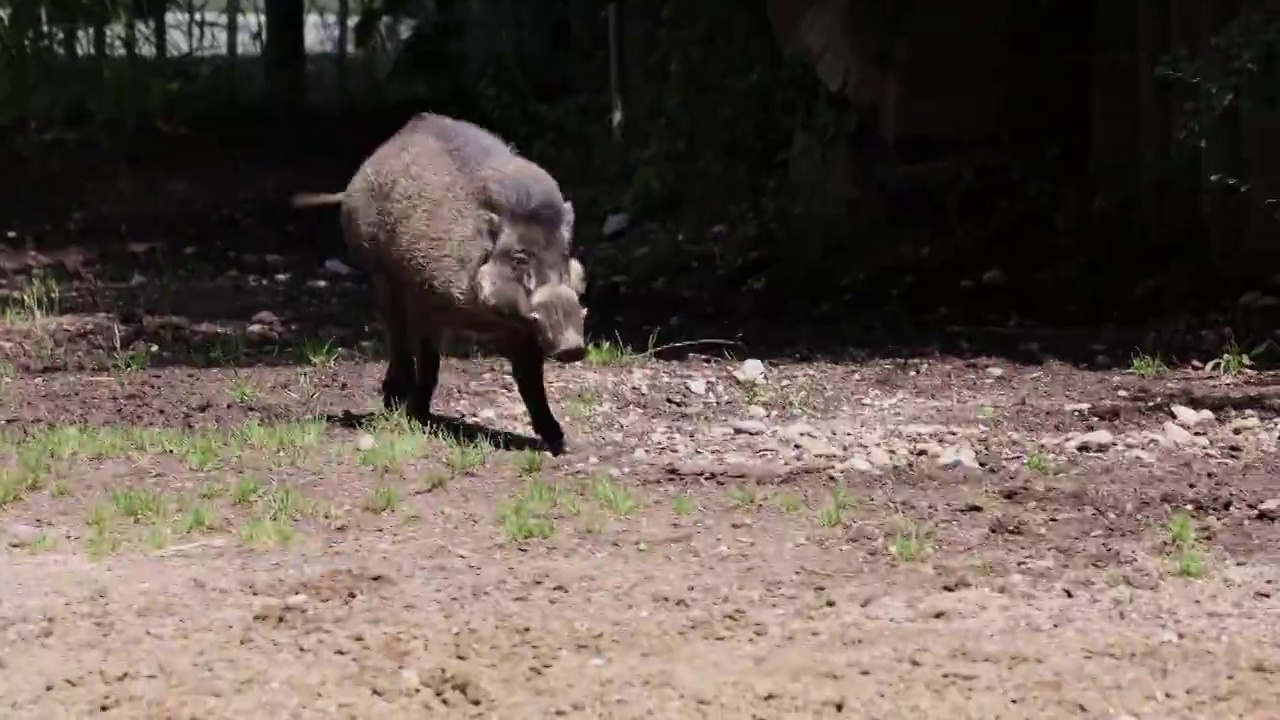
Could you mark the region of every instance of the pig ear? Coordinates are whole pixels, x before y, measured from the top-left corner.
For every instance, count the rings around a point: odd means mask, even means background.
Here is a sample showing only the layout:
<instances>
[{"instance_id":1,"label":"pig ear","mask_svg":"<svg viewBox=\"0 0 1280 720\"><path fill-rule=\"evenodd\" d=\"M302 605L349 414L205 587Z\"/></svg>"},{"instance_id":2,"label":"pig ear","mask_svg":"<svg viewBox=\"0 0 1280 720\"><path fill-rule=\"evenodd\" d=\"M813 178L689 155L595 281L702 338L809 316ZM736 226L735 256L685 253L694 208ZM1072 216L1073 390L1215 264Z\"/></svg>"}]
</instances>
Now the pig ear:
<instances>
[{"instance_id":1,"label":"pig ear","mask_svg":"<svg viewBox=\"0 0 1280 720\"><path fill-rule=\"evenodd\" d=\"M573 230L575 222L575 212L571 201L565 200L562 218L561 232L567 246L572 243L573 234Z\"/></svg>"},{"instance_id":2,"label":"pig ear","mask_svg":"<svg viewBox=\"0 0 1280 720\"><path fill-rule=\"evenodd\" d=\"M568 284L571 290L576 294L580 296L585 292L585 286L586 280L584 267L577 259L571 258L568 265Z\"/></svg>"}]
</instances>

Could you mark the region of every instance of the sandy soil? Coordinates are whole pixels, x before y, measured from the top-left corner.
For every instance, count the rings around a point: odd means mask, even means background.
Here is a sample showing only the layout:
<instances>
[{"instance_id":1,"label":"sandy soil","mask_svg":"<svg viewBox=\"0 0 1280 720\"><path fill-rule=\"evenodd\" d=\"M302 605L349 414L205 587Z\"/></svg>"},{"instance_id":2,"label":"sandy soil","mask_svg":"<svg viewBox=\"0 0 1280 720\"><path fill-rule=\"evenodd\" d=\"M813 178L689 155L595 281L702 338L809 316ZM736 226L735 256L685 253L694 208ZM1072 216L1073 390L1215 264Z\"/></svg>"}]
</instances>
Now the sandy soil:
<instances>
[{"instance_id":1,"label":"sandy soil","mask_svg":"<svg viewBox=\"0 0 1280 720\"><path fill-rule=\"evenodd\" d=\"M436 409L495 432L488 440L457 424L430 433L375 414L381 370L360 287L274 257L238 256L236 274L190 275L177 287L130 280L162 273L151 249L134 247L128 272L64 283L56 309L47 291L14 296L0 336L4 473L1 477L0 712L5 717L251 718L544 717L619 718L1137 718L1280 717L1280 626L1276 616L1280 517L1274 375L1179 369L1148 376L984 359L802 363L765 358L763 377L742 381L743 362L696 355L676 363L596 352L593 364L549 368L549 391L573 447L558 459L527 449L525 412L500 360L447 359Z\"/></svg>"}]
</instances>

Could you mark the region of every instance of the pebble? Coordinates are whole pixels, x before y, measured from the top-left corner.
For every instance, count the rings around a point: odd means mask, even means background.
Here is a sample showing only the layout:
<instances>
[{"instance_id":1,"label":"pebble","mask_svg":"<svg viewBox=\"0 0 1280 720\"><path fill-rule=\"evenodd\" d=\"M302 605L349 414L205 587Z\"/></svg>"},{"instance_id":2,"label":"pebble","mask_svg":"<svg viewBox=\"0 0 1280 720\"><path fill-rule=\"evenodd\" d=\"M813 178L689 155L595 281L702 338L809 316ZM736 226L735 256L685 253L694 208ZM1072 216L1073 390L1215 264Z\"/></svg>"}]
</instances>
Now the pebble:
<instances>
[{"instance_id":1,"label":"pebble","mask_svg":"<svg viewBox=\"0 0 1280 720\"><path fill-rule=\"evenodd\" d=\"M348 276L357 274L356 270L340 260L335 258L329 258L324 263L324 268L328 271L337 275Z\"/></svg>"},{"instance_id":2,"label":"pebble","mask_svg":"<svg viewBox=\"0 0 1280 720\"><path fill-rule=\"evenodd\" d=\"M964 468L969 469L981 469L977 461L975 451L967 444L946 447L937 461L938 466L946 470L951 470Z\"/></svg>"},{"instance_id":3,"label":"pebble","mask_svg":"<svg viewBox=\"0 0 1280 720\"><path fill-rule=\"evenodd\" d=\"M839 465L836 469L839 471L853 471L863 473L874 473L876 470L875 466L866 458L855 455Z\"/></svg>"},{"instance_id":4,"label":"pebble","mask_svg":"<svg viewBox=\"0 0 1280 720\"><path fill-rule=\"evenodd\" d=\"M1112 433L1106 430L1096 430L1078 436L1070 440L1066 444L1067 449L1079 452L1103 452L1115 445L1115 439Z\"/></svg>"},{"instance_id":5,"label":"pebble","mask_svg":"<svg viewBox=\"0 0 1280 720\"><path fill-rule=\"evenodd\" d=\"M284 602L284 607L295 610L305 607L309 600L308 596L304 594L299 593L289 596Z\"/></svg>"},{"instance_id":6,"label":"pebble","mask_svg":"<svg viewBox=\"0 0 1280 720\"><path fill-rule=\"evenodd\" d=\"M1260 519L1271 520L1280 520L1280 498L1272 498L1262 502L1257 506L1256 513Z\"/></svg>"},{"instance_id":7,"label":"pebble","mask_svg":"<svg viewBox=\"0 0 1280 720\"><path fill-rule=\"evenodd\" d=\"M889 453L881 447L877 446L873 446L868 449L866 457L870 464L878 468L888 468L893 466L894 462Z\"/></svg>"},{"instance_id":8,"label":"pebble","mask_svg":"<svg viewBox=\"0 0 1280 720\"><path fill-rule=\"evenodd\" d=\"M1211 422L1215 419L1214 413L1212 411L1205 409L1198 411L1183 405L1173 404L1170 409L1178 423L1190 429L1194 428L1202 423Z\"/></svg>"},{"instance_id":9,"label":"pebble","mask_svg":"<svg viewBox=\"0 0 1280 720\"><path fill-rule=\"evenodd\" d=\"M269 310L262 310L257 313L251 318L251 322L256 324L269 325L278 324L280 321L278 316Z\"/></svg>"},{"instance_id":10,"label":"pebble","mask_svg":"<svg viewBox=\"0 0 1280 720\"><path fill-rule=\"evenodd\" d=\"M986 374L990 377L995 378L1003 377L1005 370L999 367L992 366L986 369Z\"/></svg>"},{"instance_id":11,"label":"pebble","mask_svg":"<svg viewBox=\"0 0 1280 720\"><path fill-rule=\"evenodd\" d=\"M761 406L752 404L746 408L746 413L750 418L757 419L762 419L768 416L767 411Z\"/></svg>"},{"instance_id":12,"label":"pebble","mask_svg":"<svg viewBox=\"0 0 1280 720\"><path fill-rule=\"evenodd\" d=\"M758 359L750 358L743 362L739 368L733 372L733 376L739 381L745 383L752 383L764 380L766 370L763 362Z\"/></svg>"},{"instance_id":13,"label":"pebble","mask_svg":"<svg viewBox=\"0 0 1280 720\"><path fill-rule=\"evenodd\" d=\"M1194 437L1190 431L1173 421L1166 421L1163 425L1162 429L1164 442L1175 447L1183 447L1193 443Z\"/></svg>"},{"instance_id":14,"label":"pebble","mask_svg":"<svg viewBox=\"0 0 1280 720\"><path fill-rule=\"evenodd\" d=\"M372 449L376 446L376 440L370 433L362 433L358 438L356 442L357 449L361 451L368 451Z\"/></svg>"},{"instance_id":15,"label":"pebble","mask_svg":"<svg viewBox=\"0 0 1280 720\"><path fill-rule=\"evenodd\" d=\"M1233 420L1229 425L1229 430L1233 433L1238 434L1259 428L1263 425L1260 418L1256 416L1244 417Z\"/></svg>"},{"instance_id":16,"label":"pebble","mask_svg":"<svg viewBox=\"0 0 1280 720\"><path fill-rule=\"evenodd\" d=\"M44 533L38 528L20 523L11 523L5 526L6 541L10 547L23 547L32 545L38 542Z\"/></svg>"},{"instance_id":17,"label":"pebble","mask_svg":"<svg viewBox=\"0 0 1280 720\"><path fill-rule=\"evenodd\" d=\"M691 393L700 396L707 394L707 381L703 379L692 379L686 381L686 386Z\"/></svg>"},{"instance_id":18,"label":"pebble","mask_svg":"<svg viewBox=\"0 0 1280 720\"><path fill-rule=\"evenodd\" d=\"M767 432L768 428L766 424L758 420L753 420L748 419L744 420L738 420L731 423L730 426L735 433L749 435L761 435Z\"/></svg>"}]
</instances>

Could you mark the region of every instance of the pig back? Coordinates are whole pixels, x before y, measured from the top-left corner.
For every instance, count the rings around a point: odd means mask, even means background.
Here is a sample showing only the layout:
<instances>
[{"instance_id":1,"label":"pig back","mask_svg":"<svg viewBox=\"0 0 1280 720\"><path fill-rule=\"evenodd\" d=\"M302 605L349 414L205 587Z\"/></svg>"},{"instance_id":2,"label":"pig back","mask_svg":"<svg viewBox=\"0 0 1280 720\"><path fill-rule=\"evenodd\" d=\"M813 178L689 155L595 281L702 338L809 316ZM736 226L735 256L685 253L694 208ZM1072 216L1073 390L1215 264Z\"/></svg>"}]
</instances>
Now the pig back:
<instances>
[{"instance_id":1,"label":"pig back","mask_svg":"<svg viewBox=\"0 0 1280 720\"><path fill-rule=\"evenodd\" d=\"M452 158L444 145L428 133L408 131L415 129L410 125L381 145L360 167L345 192L342 214L344 232L353 260L370 272L381 272L422 301L447 307L471 304L471 280L486 257L490 230L480 206L477 188Z\"/></svg>"}]
</instances>

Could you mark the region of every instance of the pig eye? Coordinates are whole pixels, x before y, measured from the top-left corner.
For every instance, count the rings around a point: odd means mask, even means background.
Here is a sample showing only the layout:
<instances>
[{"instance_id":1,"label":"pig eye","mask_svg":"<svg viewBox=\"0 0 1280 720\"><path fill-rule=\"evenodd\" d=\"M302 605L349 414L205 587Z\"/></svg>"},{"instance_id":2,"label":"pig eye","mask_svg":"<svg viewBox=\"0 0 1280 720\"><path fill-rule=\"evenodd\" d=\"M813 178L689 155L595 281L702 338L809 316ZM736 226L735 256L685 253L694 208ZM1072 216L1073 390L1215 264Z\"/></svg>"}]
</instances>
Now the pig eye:
<instances>
[{"instance_id":1,"label":"pig eye","mask_svg":"<svg viewBox=\"0 0 1280 720\"><path fill-rule=\"evenodd\" d=\"M511 260L513 267L518 270L523 270L528 266L529 260L527 254L521 251L512 253Z\"/></svg>"}]
</instances>

